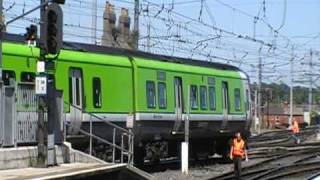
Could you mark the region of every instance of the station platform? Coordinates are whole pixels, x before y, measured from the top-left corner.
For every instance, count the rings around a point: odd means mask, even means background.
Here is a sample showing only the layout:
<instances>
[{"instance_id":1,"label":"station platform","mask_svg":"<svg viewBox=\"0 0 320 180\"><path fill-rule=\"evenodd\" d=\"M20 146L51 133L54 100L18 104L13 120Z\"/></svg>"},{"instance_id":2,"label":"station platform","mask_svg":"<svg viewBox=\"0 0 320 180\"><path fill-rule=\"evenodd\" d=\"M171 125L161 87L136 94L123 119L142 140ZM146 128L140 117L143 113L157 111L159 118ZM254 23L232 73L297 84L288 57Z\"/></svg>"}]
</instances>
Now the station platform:
<instances>
[{"instance_id":1,"label":"station platform","mask_svg":"<svg viewBox=\"0 0 320 180\"><path fill-rule=\"evenodd\" d=\"M23 179L30 180L34 179L41 180L64 179L64 180L69 179L84 179L82 180L89 179L118 179L122 180L129 179L152 179L152 176L139 172L139 170L132 167L129 167L125 164L109 164L87 163L71 163L69 164L62 164L58 166L55 166L47 168L28 168L18 169L4 170L0 170L0 179L17 180Z\"/></svg>"},{"instance_id":2,"label":"station platform","mask_svg":"<svg viewBox=\"0 0 320 180\"><path fill-rule=\"evenodd\" d=\"M0 180L10 179L8 180L27 179L47 180L56 179L78 179L83 180L90 179L103 179L124 180L131 179L135 180L146 179L154 179L151 175L130 165L121 163L109 163L101 160L72 148L70 144L66 143L63 145L54 147L56 155L55 160L57 166L50 166L46 168L36 168L37 156L37 146L14 147L8 148L0 148Z\"/></svg>"}]
</instances>

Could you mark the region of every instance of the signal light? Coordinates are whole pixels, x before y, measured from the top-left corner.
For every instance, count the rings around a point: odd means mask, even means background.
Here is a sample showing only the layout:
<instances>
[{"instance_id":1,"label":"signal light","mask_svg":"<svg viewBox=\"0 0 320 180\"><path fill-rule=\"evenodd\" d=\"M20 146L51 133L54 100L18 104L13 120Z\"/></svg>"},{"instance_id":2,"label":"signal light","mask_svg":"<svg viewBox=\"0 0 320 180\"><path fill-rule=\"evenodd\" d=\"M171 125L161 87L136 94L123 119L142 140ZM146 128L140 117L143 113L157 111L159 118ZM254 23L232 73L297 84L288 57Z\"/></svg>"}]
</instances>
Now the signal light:
<instances>
[{"instance_id":1,"label":"signal light","mask_svg":"<svg viewBox=\"0 0 320 180\"><path fill-rule=\"evenodd\" d=\"M37 26L35 25L30 25L30 26L26 28L26 33L24 35L26 41L36 41L37 37Z\"/></svg>"},{"instance_id":2,"label":"signal light","mask_svg":"<svg viewBox=\"0 0 320 180\"><path fill-rule=\"evenodd\" d=\"M62 16L63 16L61 8L57 3L51 3L46 10L45 15L45 35L45 49L47 53L52 54L58 54L61 48L62 44L62 27L63 29Z\"/></svg>"}]
</instances>

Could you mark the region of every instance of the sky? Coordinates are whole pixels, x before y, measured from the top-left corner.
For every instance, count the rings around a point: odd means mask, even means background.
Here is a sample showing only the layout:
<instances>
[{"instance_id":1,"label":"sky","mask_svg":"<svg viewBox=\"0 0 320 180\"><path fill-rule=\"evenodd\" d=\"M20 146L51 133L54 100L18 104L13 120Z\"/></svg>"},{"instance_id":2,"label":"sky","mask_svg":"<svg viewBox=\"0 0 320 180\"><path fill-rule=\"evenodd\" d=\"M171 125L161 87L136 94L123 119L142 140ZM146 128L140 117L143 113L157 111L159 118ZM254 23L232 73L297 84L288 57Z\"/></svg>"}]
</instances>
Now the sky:
<instances>
[{"instance_id":1,"label":"sky","mask_svg":"<svg viewBox=\"0 0 320 180\"><path fill-rule=\"evenodd\" d=\"M278 83L282 82L289 83L291 79L290 62L293 61L293 80L295 85L308 85L307 81L312 74L313 86L318 87L319 70L320 22L320 0L140 0L140 21L139 25L140 31L139 50L148 51L146 47L148 37L150 37L150 52L169 55L230 64L237 66L249 74L252 82L257 80L257 69L258 59L261 58L262 64L262 81L269 83L273 82ZM64 40L88 43L100 43L103 30L103 13L106 1L102 0L97 0L97 15L93 16L92 4L93 0L67 0L63 6L64 16ZM4 0L5 18L9 20L41 3L40 0ZM38 11L8 26L7 31L11 33L24 34L25 28L32 23L39 24L39 13ZM134 0L110 0L119 16L121 7L128 8L133 27ZM92 16L97 18L97 26L92 28ZM96 29L97 39L93 38L91 33ZM146 32L150 24L150 35ZM310 70L310 60L312 60L312 67Z\"/></svg>"}]
</instances>

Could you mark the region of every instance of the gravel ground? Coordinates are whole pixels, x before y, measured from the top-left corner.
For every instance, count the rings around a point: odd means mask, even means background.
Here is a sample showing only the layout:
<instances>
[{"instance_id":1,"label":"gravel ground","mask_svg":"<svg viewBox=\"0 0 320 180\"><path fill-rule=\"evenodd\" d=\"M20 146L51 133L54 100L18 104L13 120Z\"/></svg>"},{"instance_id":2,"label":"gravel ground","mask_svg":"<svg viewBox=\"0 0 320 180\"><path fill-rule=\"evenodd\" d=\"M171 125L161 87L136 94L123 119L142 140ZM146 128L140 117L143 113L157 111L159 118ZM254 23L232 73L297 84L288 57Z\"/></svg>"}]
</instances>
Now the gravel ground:
<instances>
[{"instance_id":1,"label":"gravel ground","mask_svg":"<svg viewBox=\"0 0 320 180\"><path fill-rule=\"evenodd\" d=\"M180 170L171 170L169 169L165 171L161 172L157 172L152 174L155 178L157 180L201 180L213 178L225 173L229 172L233 170L233 164L231 163L227 163L225 164L213 164L200 167L201 166L195 167L191 167L189 170L189 175L183 175ZM249 161L247 162L243 161L242 164L243 167L250 166L265 160L266 159L259 158L261 159L254 159L250 160L250 155L249 157ZM310 136L304 141L306 142L310 141L311 142L317 139L315 134Z\"/></svg>"}]
</instances>

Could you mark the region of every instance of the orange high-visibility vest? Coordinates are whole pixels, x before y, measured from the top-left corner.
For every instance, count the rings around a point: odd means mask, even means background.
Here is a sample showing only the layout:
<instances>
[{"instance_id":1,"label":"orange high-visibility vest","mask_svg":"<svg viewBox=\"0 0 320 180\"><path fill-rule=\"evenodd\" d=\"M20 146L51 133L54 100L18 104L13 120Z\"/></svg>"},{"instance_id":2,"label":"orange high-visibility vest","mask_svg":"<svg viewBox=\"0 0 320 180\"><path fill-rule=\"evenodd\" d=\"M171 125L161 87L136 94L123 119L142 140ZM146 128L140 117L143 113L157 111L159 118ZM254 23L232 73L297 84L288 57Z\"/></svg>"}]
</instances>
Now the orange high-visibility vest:
<instances>
[{"instance_id":1,"label":"orange high-visibility vest","mask_svg":"<svg viewBox=\"0 0 320 180\"><path fill-rule=\"evenodd\" d=\"M235 156L245 157L244 156L244 141L242 139L238 142L239 141L235 138L233 141L233 150L232 154Z\"/></svg>"},{"instance_id":2,"label":"orange high-visibility vest","mask_svg":"<svg viewBox=\"0 0 320 180\"><path fill-rule=\"evenodd\" d=\"M297 121L294 121L292 128L292 130L294 134L299 133L299 125Z\"/></svg>"}]
</instances>

